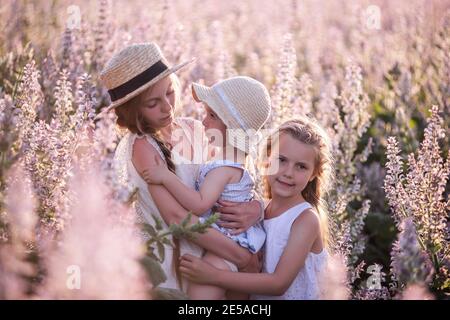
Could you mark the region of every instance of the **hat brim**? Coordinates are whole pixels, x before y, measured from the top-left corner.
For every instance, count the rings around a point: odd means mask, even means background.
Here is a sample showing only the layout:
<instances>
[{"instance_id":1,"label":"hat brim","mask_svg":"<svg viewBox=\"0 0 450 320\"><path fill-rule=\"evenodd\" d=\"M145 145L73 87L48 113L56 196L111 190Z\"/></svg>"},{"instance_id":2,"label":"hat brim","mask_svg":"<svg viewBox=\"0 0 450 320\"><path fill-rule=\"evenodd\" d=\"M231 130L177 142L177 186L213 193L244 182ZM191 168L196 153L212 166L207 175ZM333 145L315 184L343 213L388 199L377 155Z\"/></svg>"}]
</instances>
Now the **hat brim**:
<instances>
[{"instance_id":1,"label":"hat brim","mask_svg":"<svg viewBox=\"0 0 450 320\"><path fill-rule=\"evenodd\" d=\"M193 59L179 64L167 69L156 77L151 80L132 92L121 98L113 102L107 107L100 112L95 118L95 119L99 118L101 114L106 113L116 108L132 99L137 96L141 93L160 80L181 69L186 66L195 61L194 57Z\"/></svg>"},{"instance_id":2,"label":"hat brim","mask_svg":"<svg viewBox=\"0 0 450 320\"><path fill-rule=\"evenodd\" d=\"M228 130L232 130L238 126L235 120L226 112L226 108L221 100L214 90L210 87L202 85L197 83L192 83L192 92L194 100L205 103L211 108L224 123L227 127L227 134L228 138L230 138ZM233 146L249 154L250 147L249 138L243 130L239 129L233 133L233 139L230 139L229 143Z\"/></svg>"},{"instance_id":3,"label":"hat brim","mask_svg":"<svg viewBox=\"0 0 450 320\"><path fill-rule=\"evenodd\" d=\"M192 83L192 90L194 99L198 102L202 102L207 104L218 116L224 123L228 127L233 127L232 125L235 121L230 117L226 111L226 108L223 103L214 90L210 87L197 83Z\"/></svg>"}]
</instances>

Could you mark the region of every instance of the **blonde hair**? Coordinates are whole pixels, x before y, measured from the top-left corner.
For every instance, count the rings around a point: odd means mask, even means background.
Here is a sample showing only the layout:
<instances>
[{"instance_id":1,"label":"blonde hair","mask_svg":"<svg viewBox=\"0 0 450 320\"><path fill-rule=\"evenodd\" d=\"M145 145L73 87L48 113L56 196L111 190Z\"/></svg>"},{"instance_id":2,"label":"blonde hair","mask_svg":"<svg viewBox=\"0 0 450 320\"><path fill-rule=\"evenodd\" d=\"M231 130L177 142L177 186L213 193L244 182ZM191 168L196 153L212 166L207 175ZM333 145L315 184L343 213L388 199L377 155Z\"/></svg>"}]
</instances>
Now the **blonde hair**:
<instances>
[{"instance_id":1,"label":"blonde hair","mask_svg":"<svg viewBox=\"0 0 450 320\"><path fill-rule=\"evenodd\" d=\"M313 206L319 215L322 239L326 247L330 247L332 243L329 231L329 225L328 208L324 197L331 189L334 176L333 164L334 160L332 155L330 139L325 131L315 120L305 117L301 117L296 119L284 122L268 139L266 146L265 155L270 156L273 142L275 138L283 133L288 134L293 138L314 148L316 152L313 175L316 177L307 184L302 193L303 198ZM264 179L265 189L265 196L270 199L271 197L271 190L266 176Z\"/></svg>"}]
</instances>

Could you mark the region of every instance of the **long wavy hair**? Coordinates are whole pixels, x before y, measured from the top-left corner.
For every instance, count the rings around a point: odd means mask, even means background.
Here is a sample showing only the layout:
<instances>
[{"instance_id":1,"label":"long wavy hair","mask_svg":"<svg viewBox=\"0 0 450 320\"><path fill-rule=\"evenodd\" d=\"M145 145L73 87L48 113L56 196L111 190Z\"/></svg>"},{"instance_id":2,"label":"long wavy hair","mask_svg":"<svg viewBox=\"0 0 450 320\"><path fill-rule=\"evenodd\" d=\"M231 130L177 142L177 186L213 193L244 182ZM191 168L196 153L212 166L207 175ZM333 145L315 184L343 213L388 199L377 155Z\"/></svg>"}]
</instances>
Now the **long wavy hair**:
<instances>
[{"instance_id":1,"label":"long wavy hair","mask_svg":"<svg viewBox=\"0 0 450 320\"><path fill-rule=\"evenodd\" d=\"M141 111L143 95L144 92L114 109L115 113L117 116L117 124L121 127L128 129L130 132L141 135L148 134L156 141L164 156L168 169L175 174L175 165L171 156L171 146L165 141L164 141L159 131L152 127L145 119ZM182 289L181 275L179 269L180 248L178 239L173 239L175 245L172 266L177 277L178 284ZM179 79L175 74L171 74L170 77L175 94L175 114L180 105L180 93L181 89ZM152 86L147 89L152 91Z\"/></svg>"},{"instance_id":2,"label":"long wavy hair","mask_svg":"<svg viewBox=\"0 0 450 320\"><path fill-rule=\"evenodd\" d=\"M283 134L288 134L295 139L305 144L313 146L316 153L313 176L315 175L314 179L308 183L302 193L303 198L313 206L319 215L322 237L324 243L326 247L330 247L332 241L329 231L330 228L327 204L323 197L330 191L334 177L334 160L332 154L330 140L327 133L315 120L305 117L295 119L284 122L268 139L264 151L266 156L270 156L272 149L272 144L279 135ZM265 198L271 199L271 189L266 175L263 180L265 193Z\"/></svg>"}]
</instances>

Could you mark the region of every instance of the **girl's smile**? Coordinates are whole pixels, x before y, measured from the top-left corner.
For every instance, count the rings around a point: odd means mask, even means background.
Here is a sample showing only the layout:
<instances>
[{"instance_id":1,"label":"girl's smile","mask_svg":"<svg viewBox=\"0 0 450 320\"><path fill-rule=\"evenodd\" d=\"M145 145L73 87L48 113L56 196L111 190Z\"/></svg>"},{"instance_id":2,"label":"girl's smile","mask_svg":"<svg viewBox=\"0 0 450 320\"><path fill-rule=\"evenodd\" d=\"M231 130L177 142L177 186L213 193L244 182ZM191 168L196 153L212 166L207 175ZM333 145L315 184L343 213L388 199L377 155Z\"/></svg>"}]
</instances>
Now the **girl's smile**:
<instances>
[{"instance_id":1,"label":"girl's smile","mask_svg":"<svg viewBox=\"0 0 450 320\"><path fill-rule=\"evenodd\" d=\"M275 178L276 182L278 182L281 186L289 188L291 187L295 187L295 184L282 181L280 178L276 178L276 180Z\"/></svg>"},{"instance_id":2,"label":"girl's smile","mask_svg":"<svg viewBox=\"0 0 450 320\"><path fill-rule=\"evenodd\" d=\"M274 151L270 158L270 164L273 174L268 174L268 179L273 197L281 197L287 199L301 197L302 192L308 183L314 179L315 149L311 146L299 141L288 134L281 133L278 141L275 145L278 149Z\"/></svg>"}]
</instances>

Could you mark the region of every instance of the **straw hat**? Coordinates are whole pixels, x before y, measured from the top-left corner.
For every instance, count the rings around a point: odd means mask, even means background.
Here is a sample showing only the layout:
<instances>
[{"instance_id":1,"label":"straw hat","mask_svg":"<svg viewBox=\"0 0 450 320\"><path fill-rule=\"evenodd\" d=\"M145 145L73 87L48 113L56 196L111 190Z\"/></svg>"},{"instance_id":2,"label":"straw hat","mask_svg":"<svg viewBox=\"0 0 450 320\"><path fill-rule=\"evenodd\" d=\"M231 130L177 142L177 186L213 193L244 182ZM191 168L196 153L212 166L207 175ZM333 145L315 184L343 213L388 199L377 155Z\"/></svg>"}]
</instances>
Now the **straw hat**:
<instances>
[{"instance_id":1,"label":"straw hat","mask_svg":"<svg viewBox=\"0 0 450 320\"><path fill-rule=\"evenodd\" d=\"M192 88L195 101L206 103L218 116L223 121L227 128L227 135L229 143L233 146L249 154L250 145L256 143L257 132L262 127L269 117L271 109L271 103L269 93L263 84L252 78L244 76L237 76L219 82L210 87L205 86L197 83L193 83Z\"/></svg>"},{"instance_id":2,"label":"straw hat","mask_svg":"<svg viewBox=\"0 0 450 320\"><path fill-rule=\"evenodd\" d=\"M115 54L106 64L100 75L101 80L108 90L112 103L106 108L106 112L128 101L141 93L158 81L185 66L193 60L169 67L158 45L154 43L131 44Z\"/></svg>"}]
</instances>

